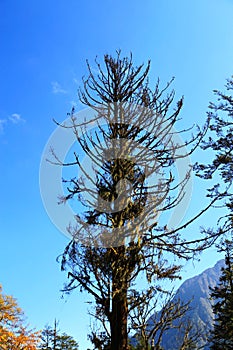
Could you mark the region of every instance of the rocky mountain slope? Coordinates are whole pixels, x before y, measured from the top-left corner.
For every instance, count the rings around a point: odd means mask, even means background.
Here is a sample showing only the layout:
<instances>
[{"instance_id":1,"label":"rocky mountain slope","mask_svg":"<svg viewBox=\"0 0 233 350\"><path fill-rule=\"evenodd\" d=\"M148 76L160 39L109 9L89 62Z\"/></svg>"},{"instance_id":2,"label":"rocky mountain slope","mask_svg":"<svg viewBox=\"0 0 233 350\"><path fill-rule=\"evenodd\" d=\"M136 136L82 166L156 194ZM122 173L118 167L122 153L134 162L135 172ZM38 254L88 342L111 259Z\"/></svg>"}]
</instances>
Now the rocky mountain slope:
<instances>
[{"instance_id":1,"label":"rocky mountain slope","mask_svg":"<svg viewBox=\"0 0 233 350\"><path fill-rule=\"evenodd\" d=\"M213 268L209 268L199 275L196 276L185 281L176 292L175 298L179 298L183 302L187 302L191 300L190 306L191 310L187 312L184 319L184 323L187 322L187 319L191 320L195 331L197 331L201 334L203 334L199 344L200 348L207 350L208 346L206 345L205 334L212 328L213 322L213 315L212 311L211 302L209 298L209 287L214 287L218 283L221 273L221 269L224 265L224 260L219 260ZM165 350L175 350L179 349L179 335L177 329L170 329L164 334L163 338L162 345Z\"/></svg>"}]
</instances>

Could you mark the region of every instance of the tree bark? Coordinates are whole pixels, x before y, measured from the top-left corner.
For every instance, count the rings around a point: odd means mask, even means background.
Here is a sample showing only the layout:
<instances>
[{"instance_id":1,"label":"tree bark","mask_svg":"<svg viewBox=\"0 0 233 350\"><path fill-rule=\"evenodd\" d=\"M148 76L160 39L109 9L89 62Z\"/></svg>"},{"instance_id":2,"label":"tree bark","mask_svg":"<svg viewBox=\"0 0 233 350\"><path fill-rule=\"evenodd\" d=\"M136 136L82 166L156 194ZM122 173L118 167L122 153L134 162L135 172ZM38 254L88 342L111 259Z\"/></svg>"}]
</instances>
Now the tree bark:
<instances>
[{"instance_id":1,"label":"tree bark","mask_svg":"<svg viewBox=\"0 0 233 350\"><path fill-rule=\"evenodd\" d=\"M128 273L126 265L125 247L124 245L115 248L115 252L116 254L114 258L115 262L114 266L112 270L112 299L110 323L111 337L111 350L128 350L128 334L127 330L128 310L128 302L127 298L128 284L127 279Z\"/></svg>"},{"instance_id":2,"label":"tree bark","mask_svg":"<svg viewBox=\"0 0 233 350\"><path fill-rule=\"evenodd\" d=\"M110 328L111 326L111 350L128 350L128 343L127 320L128 311L127 298L127 289L122 280L118 280L113 283L113 287L112 310L112 314Z\"/></svg>"}]
</instances>

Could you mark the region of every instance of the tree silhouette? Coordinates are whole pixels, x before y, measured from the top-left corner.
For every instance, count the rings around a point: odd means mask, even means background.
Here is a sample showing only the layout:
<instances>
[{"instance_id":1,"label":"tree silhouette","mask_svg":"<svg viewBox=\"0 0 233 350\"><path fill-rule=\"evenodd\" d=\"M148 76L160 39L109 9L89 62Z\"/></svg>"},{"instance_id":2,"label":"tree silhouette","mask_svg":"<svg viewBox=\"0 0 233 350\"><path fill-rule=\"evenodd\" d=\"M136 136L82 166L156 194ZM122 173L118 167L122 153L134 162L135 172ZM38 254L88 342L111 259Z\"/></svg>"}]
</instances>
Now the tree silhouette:
<instances>
[{"instance_id":1,"label":"tree silhouette","mask_svg":"<svg viewBox=\"0 0 233 350\"><path fill-rule=\"evenodd\" d=\"M211 333L210 340L210 349L217 350L224 349L228 350L233 348L233 257L232 250L233 246L231 241L226 240L222 246L220 250L225 252L225 266L222 270L222 274L220 278L219 283L216 287L211 289L211 297L214 302L213 307L214 317L215 315L214 324L214 328Z\"/></svg>"},{"instance_id":2,"label":"tree silhouette","mask_svg":"<svg viewBox=\"0 0 233 350\"><path fill-rule=\"evenodd\" d=\"M217 197L222 200L217 206L224 208L224 215L218 219L218 227L216 230L216 235L229 233L232 229L232 223L233 217L232 213L233 205L232 181L233 181L233 129L233 98L232 94L233 86L233 78L227 80L226 89L225 93L214 89L214 93L217 98L217 102L210 102L208 114L208 118L210 122L208 137L205 138L201 144L201 148L207 153L208 151L208 158L213 160L207 164L197 163L194 167L198 176L208 181L214 181L214 185L208 189L208 193L207 196L213 199Z\"/></svg>"}]
</instances>

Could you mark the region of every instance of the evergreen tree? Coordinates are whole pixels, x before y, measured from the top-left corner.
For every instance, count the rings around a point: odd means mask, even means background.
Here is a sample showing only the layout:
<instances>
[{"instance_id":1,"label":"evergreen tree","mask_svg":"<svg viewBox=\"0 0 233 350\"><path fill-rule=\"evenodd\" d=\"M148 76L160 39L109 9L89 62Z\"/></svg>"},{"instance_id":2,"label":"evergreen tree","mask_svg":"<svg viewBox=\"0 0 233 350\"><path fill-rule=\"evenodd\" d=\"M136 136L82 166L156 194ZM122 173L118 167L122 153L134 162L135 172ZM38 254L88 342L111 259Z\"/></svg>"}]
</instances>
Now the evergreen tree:
<instances>
[{"instance_id":1,"label":"evergreen tree","mask_svg":"<svg viewBox=\"0 0 233 350\"><path fill-rule=\"evenodd\" d=\"M203 230L203 232L212 232L213 235L225 234L230 236L229 240L220 248L226 253L226 269L223 270L223 275L221 279L220 284L213 292L213 298L217 301L214 310L216 317L216 323L214 329L213 342L212 349L228 349L232 348L232 343L230 343L230 337L232 338L231 330L225 327L231 327L230 317L230 313L232 309L232 255L230 250L232 246L231 242L232 238L233 208L233 193L232 189L233 173L233 80L233 75L227 82L225 86L226 91L213 90L218 100L215 102L210 102L208 113L209 125L209 133L207 138L203 141L201 146L204 151L208 153L208 157L213 160L207 164L196 164L195 166L198 176L210 182L214 180L215 184L209 188L207 196L213 198L218 198L222 201L218 204L224 209L223 215L217 220L217 230L209 229ZM227 310L226 305L229 305L229 315Z\"/></svg>"},{"instance_id":2,"label":"evergreen tree","mask_svg":"<svg viewBox=\"0 0 233 350\"><path fill-rule=\"evenodd\" d=\"M181 235L182 231L212 205L215 199L209 205L187 222L177 227L168 227L166 219L159 224L158 219L160 213L168 213L182 202L190 175L190 168L181 180L176 178L175 162L186 157L196 149L207 130L207 125L183 144L173 137L178 134L173 128L177 123L183 103L183 98L172 108L174 97L174 91L164 95L171 82L161 91L158 82L154 90L150 90L148 78L150 63L134 67L132 57L121 58L121 53L117 51L117 58L105 54L103 67L96 61L98 73L95 74L88 62L89 77L83 80L83 90L79 91L80 101L96 112L95 118L88 121L91 125L95 119L98 130L92 132L87 129L88 120L80 121L76 118L74 108L71 114L71 125L62 127L72 127L81 149L92 162L95 169L95 177L91 178L76 152L74 162L63 164L67 166L76 165L84 175L64 182L68 184L67 193L60 201L65 202L76 197L82 206L77 214L75 227L69 227L69 231L73 238L64 251L62 262L62 269L67 269L70 281L64 290L69 291L77 287L90 293L95 299L95 318L101 322L111 350L128 350L128 331L133 326L128 323L130 313L140 304L146 303L145 296L158 288L153 283L157 280L167 278L172 279L177 278L181 266L173 263L174 258L192 259L195 252L199 252L212 244L215 237L208 233L202 238L188 238ZM147 279L148 287L146 291L141 292L135 288L135 281L142 276ZM152 184L147 179L153 175L159 180ZM98 124L102 117L105 121L105 126ZM60 165L59 157L55 155L56 163ZM98 343L98 333L93 338ZM86 181L92 184L92 189L87 185Z\"/></svg>"},{"instance_id":3,"label":"evergreen tree","mask_svg":"<svg viewBox=\"0 0 233 350\"><path fill-rule=\"evenodd\" d=\"M214 301L213 307L214 317L214 327L210 337L211 346L209 347L213 350L228 350L233 349L233 249L233 243L229 241L225 241L220 250L225 252L225 266L222 270L222 275L221 275L219 283L215 288L211 289L211 297Z\"/></svg>"},{"instance_id":4,"label":"evergreen tree","mask_svg":"<svg viewBox=\"0 0 233 350\"><path fill-rule=\"evenodd\" d=\"M41 341L39 347L39 349L44 350L79 350L78 344L74 339L74 338L70 336L65 333L61 333L59 329L58 328L58 322L55 320L53 329L52 327L47 325L43 330L41 336Z\"/></svg>"},{"instance_id":5,"label":"evergreen tree","mask_svg":"<svg viewBox=\"0 0 233 350\"><path fill-rule=\"evenodd\" d=\"M218 205L226 209L224 213L218 222L217 228L215 233L216 237L220 234L223 234L231 232L233 219L233 193L232 189L233 173L233 92L233 75L225 84L226 91L213 90L218 100L215 102L210 102L209 109L207 113L209 122L209 132L201 144L201 148L206 152L208 152L208 158L213 160L207 164L197 163L195 166L197 176L202 178L213 184L212 181L214 181L214 185L208 189L207 197L213 198L218 198L222 201ZM205 232L211 232L210 228L202 231Z\"/></svg>"}]
</instances>

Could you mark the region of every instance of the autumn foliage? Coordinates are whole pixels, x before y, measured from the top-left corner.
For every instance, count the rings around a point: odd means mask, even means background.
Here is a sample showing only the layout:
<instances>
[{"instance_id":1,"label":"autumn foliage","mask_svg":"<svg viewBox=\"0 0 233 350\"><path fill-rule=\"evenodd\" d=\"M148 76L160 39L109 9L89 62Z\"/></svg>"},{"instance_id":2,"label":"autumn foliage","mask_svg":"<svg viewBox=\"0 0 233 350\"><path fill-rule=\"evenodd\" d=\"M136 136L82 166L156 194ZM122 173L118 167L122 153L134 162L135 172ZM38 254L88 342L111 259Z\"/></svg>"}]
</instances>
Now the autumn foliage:
<instances>
[{"instance_id":1,"label":"autumn foliage","mask_svg":"<svg viewBox=\"0 0 233 350\"><path fill-rule=\"evenodd\" d=\"M39 339L39 332L34 332L28 329L28 328L25 324L25 320L23 311L18 305L16 299L11 296L2 293L2 287L0 284L0 350L36 350Z\"/></svg>"}]
</instances>

